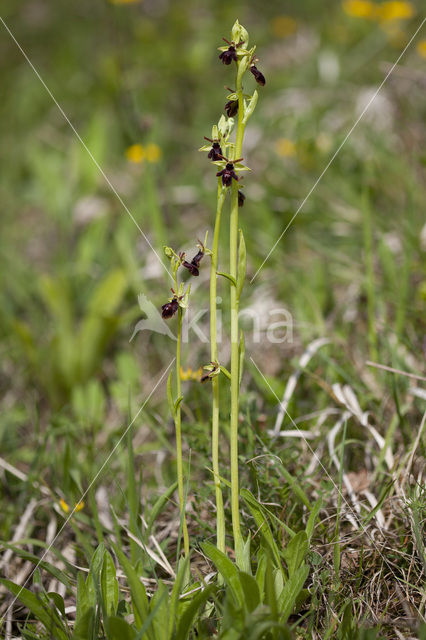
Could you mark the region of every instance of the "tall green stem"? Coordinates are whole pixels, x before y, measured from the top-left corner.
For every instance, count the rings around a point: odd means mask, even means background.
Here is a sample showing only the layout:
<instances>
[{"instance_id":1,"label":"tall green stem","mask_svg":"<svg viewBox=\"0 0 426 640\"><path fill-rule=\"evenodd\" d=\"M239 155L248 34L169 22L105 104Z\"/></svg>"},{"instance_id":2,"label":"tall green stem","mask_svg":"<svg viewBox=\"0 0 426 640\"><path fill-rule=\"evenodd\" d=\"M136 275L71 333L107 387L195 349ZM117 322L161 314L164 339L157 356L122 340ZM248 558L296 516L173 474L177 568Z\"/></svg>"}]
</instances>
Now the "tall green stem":
<instances>
[{"instance_id":1,"label":"tall green stem","mask_svg":"<svg viewBox=\"0 0 426 640\"><path fill-rule=\"evenodd\" d=\"M184 552L187 557L189 554L189 539L187 527L185 511L184 492L183 464L182 451L181 420L181 410L179 402L175 415L176 443L177 467L178 490L179 500L180 514L182 525L184 544ZM181 345L182 323L183 312L179 306L178 313L178 330L176 356L176 399L181 398L181 379L180 375L181 361ZM178 290L176 282L176 291Z\"/></svg>"},{"instance_id":2,"label":"tall green stem","mask_svg":"<svg viewBox=\"0 0 426 640\"><path fill-rule=\"evenodd\" d=\"M243 550L243 542L240 527L239 504L238 438L239 400L239 325L238 318L239 304L236 287L232 285L230 297L231 309L231 400L230 427L230 451L231 473L231 504L234 547L237 563L241 568L243 564L242 554ZM230 236L230 275L237 280L238 260L238 183L233 180L231 191ZM242 84L242 70L241 63L238 63L237 72L236 90L239 105L235 149L235 160L241 156L245 125L243 121L244 111Z\"/></svg>"},{"instance_id":3,"label":"tall green stem","mask_svg":"<svg viewBox=\"0 0 426 640\"><path fill-rule=\"evenodd\" d=\"M225 519L219 469L219 376L212 377L212 391L213 395L212 404L212 460L215 489L217 520L216 518L217 532L217 548L225 553ZM220 228L221 216L225 195L225 190L222 185L219 177L218 183L217 206L211 260L210 289L210 330L211 362L218 362L217 334L217 274Z\"/></svg>"}]
</instances>

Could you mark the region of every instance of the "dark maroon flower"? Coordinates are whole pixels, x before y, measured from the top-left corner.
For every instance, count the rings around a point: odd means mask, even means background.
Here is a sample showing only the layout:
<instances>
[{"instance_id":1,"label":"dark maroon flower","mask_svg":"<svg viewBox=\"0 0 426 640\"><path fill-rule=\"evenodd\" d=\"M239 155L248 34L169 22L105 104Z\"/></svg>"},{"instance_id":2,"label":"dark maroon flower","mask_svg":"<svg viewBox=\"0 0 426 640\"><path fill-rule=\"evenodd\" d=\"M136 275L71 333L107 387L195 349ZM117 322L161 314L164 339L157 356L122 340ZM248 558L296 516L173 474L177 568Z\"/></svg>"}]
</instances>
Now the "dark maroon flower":
<instances>
[{"instance_id":1,"label":"dark maroon flower","mask_svg":"<svg viewBox=\"0 0 426 640\"><path fill-rule=\"evenodd\" d=\"M238 100L229 100L225 105L224 109L228 116L229 117L231 117L235 116L238 112Z\"/></svg>"},{"instance_id":2,"label":"dark maroon flower","mask_svg":"<svg viewBox=\"0 0 426 640\"><path fill-rule=\"evenodd\" d=\"M234 163L228 161L225 168L217 173L216 176L222 178L222 184L227 187L231 186L232 179L238 181L239 179L234 169Z\"/></svg>"},{"instance_id":3,"label":"dark maroon flower","mask_svg":"<svg viewBox=\"0 0 426 640\"><path fill-rule=\"evenodd\" d=\"M199 265L204 255L204 252L201 248L190 262L189 262L185 260L182 261L182 265L190 271L191 275L196 276L200 275L199 274Z\"/></svg>"},{"instance_id":4,"label":"dark maroon flower","mask_svg":"<svg viewBox=\"0 0 426 640\"><path fill-rule=\"evenodd\" d=\"M222 155L222 150L219 143L217 142L212 142L212 147L208 154L208 158L214 161L220 160Z\"/></svg>"},{"instance_id":5,"label":"dark maroon flower","mask_svg":"<svg viewBox=\"0 0 426 640\"><path fill-rule=\"evenodd\" d=\"M221 60L223 64L228 65L230 65L232 61L237 61L237 57L236 50L235 46L231 44L228 49L224 51L219 55L219 59Z\"/></svg>"},{"instance_id":6,"label":"dark maroon flower","mask_svg":"<svg viewBox=\"0 0 426 640\"><path fill-rule=\"evenodd\" d=\"M182 262L182 266L183 266L188 269L192 276L199 276L199 270L198 266L191 263L185 260Z\"/></svg>"},{"instance_id":7,"label":"dark maroon flower","mask_svg":"<svg viewBox=\"0 0 426 640\"><path fill-rule=\"evenodd\" d=\"M246 197L242 191L240 190L238 190L238 206L241 207L244 205L244 200L245 202Z\"/></svg>"},{"instance_id":8,"label":"dark maroon flower","mask_svg":"<svg viewBox=\"0 0 426 640\"><path fill-rule=\"evenodd\" d=\"M178 300L175 298L169 302L163 305L162 306L162 318L165 319L171 318L176 312L178 309L179 305Z\"/></svg>"},{"instance_id":9,"label":"dark maroon flower","mask_svg":"<svg viewBox=\"0 0 426 640\"><path fill-rule=\"evenodd\" d=\"M253 74L255 78L257 83L262 86L265 86L266 81L264 76L261 71L259 71L255 65L251 65L250 68L251 73Z\"/></svg>"}]
</instances>

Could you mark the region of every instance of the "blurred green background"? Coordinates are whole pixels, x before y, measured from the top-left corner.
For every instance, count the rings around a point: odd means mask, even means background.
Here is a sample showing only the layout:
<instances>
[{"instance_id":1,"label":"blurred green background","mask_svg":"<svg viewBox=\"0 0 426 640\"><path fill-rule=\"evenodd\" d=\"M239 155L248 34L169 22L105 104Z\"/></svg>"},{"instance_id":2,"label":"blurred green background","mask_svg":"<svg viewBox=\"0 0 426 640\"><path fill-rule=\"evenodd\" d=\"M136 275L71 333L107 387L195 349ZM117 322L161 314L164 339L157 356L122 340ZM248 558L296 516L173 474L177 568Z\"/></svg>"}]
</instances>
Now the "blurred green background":
<instances>
[{"instance_id":1,"label":"blurred green background","mask_svg":"<svg viewBox=\"0 0 426 640\"><path fill-rule=\"evenodd\" d=\"M0 106L1 213L0 246L1 299L0 342L0 439L3 456L14 464L23 463L65 493L78 494L83 479L120 434L120 426L144 401L173 354L174 344L163 336L142 333L129 343L136 322L142 317L136 298L142 292L159 308L169 296L169 279L129 215L128 210L161 256L163 243L191 251L213 222L216 184L212 167L198 149L221 114L233 72L219 63L217 50L237 16L258 46L259 66L268 80L247 131L244 158L253 171L244 178L247 201L240 214L249 254L249 277L253 276L421 21L420 2L297 2L159 0L74 2L38 0L3 1L0 29L0 64L3 90ZM336 381L350 382L366 403L376 407L378 424L386 417L387 397L408 390L406 379L376 378L364 368L368 358L413 372L421 372L426 284L424 276L425 136L426 34L423 29L245 294L244 306L263 310L284 306L293 314L294 342L282 345L247 345L280 394L302 348L316 337L331 337L333 344L316 373L319 380L307 381L293 402L296 413L314 411L329 402L323 388ZM167 413L162 385L144 413L138 453L172 446L161 427ZM277 402L249 367L242 401L272 427ZM209 391L187 382L189 439L206 433ZM185 351L184 365L196 369L208 360L208 348L195 337ZM206 307L207 268L197 284L194 305ZM52 99L53 95L96 161L92 159ZM51 468L53 454L66 462ZM227 287L222 283L225 317ZM228 242L225 216L223 247ZM408 442L413 432L408 424L405 437Z\"/></svg>"}]
</instances>

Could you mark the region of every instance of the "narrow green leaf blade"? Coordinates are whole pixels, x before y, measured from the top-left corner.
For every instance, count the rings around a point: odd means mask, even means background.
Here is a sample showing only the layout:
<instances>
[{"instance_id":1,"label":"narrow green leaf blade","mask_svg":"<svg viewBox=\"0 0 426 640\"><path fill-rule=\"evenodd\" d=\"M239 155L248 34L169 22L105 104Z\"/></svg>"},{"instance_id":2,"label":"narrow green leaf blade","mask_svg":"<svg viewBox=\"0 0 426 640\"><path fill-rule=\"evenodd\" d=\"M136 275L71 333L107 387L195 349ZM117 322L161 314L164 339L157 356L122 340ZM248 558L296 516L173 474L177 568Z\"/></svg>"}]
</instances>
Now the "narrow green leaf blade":
<instances>
[{"instance_id":1,"label":"narrow green leaf blade","mask_svg":"<svg viewBox=\"0 0 426 640\"><path fill-rule=\"evenodd\" d=\"M207 542L201 544L203 551L213 563L225 582L228 586L237 605L244 609L245 607L245 595L239 576L239 572L237 568L227 556L212 544Z\"/></svg>"},{"instance_id":2,"label":"narrow green leaf blade","mask_svg":"<svg viewBox=\"0 0 426 640\"><path fill-rule=\"evenodd\" d=\"M101 575L101 590L106 610L108 616L114 616L117 610L119 592L118 581L116 577L116 572L113 560L109 552L105 550Z\"/></svg>"},{"instance_id":3,"label":"narrow green leaf blade","mask_svg":"<svg viewBox=\"0 0 426 640\"><path fill-rule=\"evenodd\" d=\"M222 276L229 280L234 287L237 287L237 281L231 274L224 272L217 272L217 276L218 275Z\"/></svg>"},{"instance_id":4,"label":"narrow green leaf blade","mask_svg":"<svg viewBox=\"0 0 426 640\"><path fill-rule=\"evenodd\" d=\"M301 565L307 553L309 545L306 532L304 531L299 531L289 542L283 553L288 569L290 577L292 576Z\"/></svg>"},{"instance_id":5,"label":"narrow green leaf blade","mask_svg":"<svg viewBox=\"0 0 426 640\"><path fill-rule=\"evenodd\" d=\"M41 596L35 594L29 590L20 586L5 578L0 578L0 582L45 626L46 630L50 631L59 640L68 640L68 636L66 628L55 609L50 607L42 601Z\"/></svg>"},{"instance_id":6,"label":"narrow green leaf blade","mask_svg":"<svg viewBox=\"0 0 426 640\"><path fill-rule=\"evenodd\" d=\"M280 597L279 602L280 622L285 624L292 612L298 597L309 574L309 567L304 564L295 572L285 584Z\"/></svg>"}]
</instances>

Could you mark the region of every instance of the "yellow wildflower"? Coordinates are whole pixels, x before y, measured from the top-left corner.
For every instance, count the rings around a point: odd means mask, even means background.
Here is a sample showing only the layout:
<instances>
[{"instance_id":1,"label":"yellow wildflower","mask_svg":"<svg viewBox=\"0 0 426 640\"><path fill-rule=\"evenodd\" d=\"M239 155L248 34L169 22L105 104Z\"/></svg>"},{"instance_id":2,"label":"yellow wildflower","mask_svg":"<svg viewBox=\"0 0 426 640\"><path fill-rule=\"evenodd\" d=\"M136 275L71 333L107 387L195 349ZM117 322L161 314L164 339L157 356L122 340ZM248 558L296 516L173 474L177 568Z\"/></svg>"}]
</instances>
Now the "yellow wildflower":
<instances>
[{"instance_id":1,"label":"yellow wildflower","mask_svg":"<svg viewBox=\"0 0 426 640\"><path fill-rule=\"evenodd\" d=\"M389 0L391 1L382 2L377 8L377 17L380 21L385 22L408 19L412 18L415 13L414 7L410 2L398 0Z\"/></svg>"},{"instance_id":2,"label":"yellow wildflower","mask_svg":"<svg viewBox=\"0 0 426 640\"><path fill-rule=\"evenodd\" d=\"M153 143L148 143L150 144L146 145L144 151L146 160L151 163L157 163L159 160L162 154L161 149L157 144Z\"/></svg>"},{"instance_id":3,"label":"yellow wildflower","mask_svg":"<svg viewBox=\"0 0 426 640\"><path fill-rule=\"evenodd\" d=\"M129 161L137 164L141 163L145 160L151 163L157 163L162 155L161 149L156 143L150 143L145 146L138 144L134 144L126 149L126 156Z\"/></svg>"},{"instance_id":4,"label":"yellow wildflower","mask_svg":"<svg viewBox=\"0 0 426 640\"><path fill-rule=\"evenodd\" d=\"M426 58L426 39L422 40L417 43L416 50L419 55L424 58Z\"/></svg>"},{"instance_id":5,"label":"yellow wildflower","mask_svg":"<svg viewBox=\"0 0 426 640\"><path fill-rule=\"evenodd\" d=\"M69 513L69 507L67 503L61 498L60 501L60 505L62 509L65 513Z\"/></svg>"},{"instance_id":6,"label":"yellow wildflower","mask_svg":"<svg viewBox=\"0 0 426 640\"><path fill-rule=\"evenodd\" d=\"M62 509L65 513L69 513L70 509L69 505L65 502L65 500L61 498L59 502L60 505ZM80 511L84 508L85 504L83 501L81 501L75 505L74 511L76 512Z\"/></svg>"},{"instance_id":7,"label":"yellow wildflower","mask_svg":"<svg viewBox=\"0 0 426 640\"><path fill-rule=\"evenodd\" d=\"M279 138L276 143L276 150L278 154L283 157L292 157L296 155L296 147L295 143L291 140L286 138Z\"/></svg>"},{"instance_id":8,"label":"yellow wildflower","mask_svg":"<svg viewBox=\"0 0 426 640\"><path fill-rule=\"evenodd\" d=\"M199 380L203 372L201 367L197 370L193 370L189 366L189 368L185 370L181 367L180 370L180 377L182 381L192 380L197 381Z\"/></svg>"},{"instance_id":9,"label":"yellow wildflower","mask_svg":"<svg viewBox=\"0 0 426 640\"><path fill-rule=\"evenodd\" d=\"M126 156L129 161L135 163L140 163L144 160L145 156L145 152L143 146L139 144L134 144L126 149Z\"/></svg>"},{"instance_id":10,"label":"yellow wildflower","mask_svg":"<svg viewBox=\"0 0 426 640\"><path fill-rule=\"evenodd\" d=\"M342 2L343 9L349 16L361 18L374 19L376 16L377 5L369 0L344 0L343 4Z\"/></svg>"},{"instance_id":11,"label":"yellow wildflower","mask_svg":"<svg viewBox=\"0 0 426 640\"><path fill-rule=\"evenodd\" d=\"M289 16L281 15L283 16L278 16L272 19L271 24L271 30L275 36L283 38L293 34L297 31L298 26L296 20Z\"/></svg>"}]
</instances>

